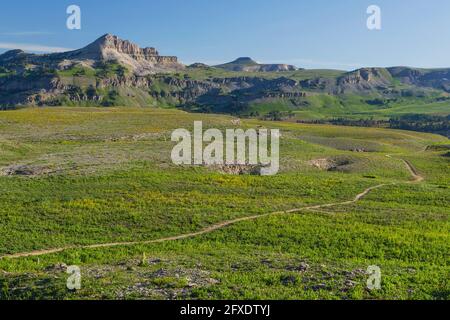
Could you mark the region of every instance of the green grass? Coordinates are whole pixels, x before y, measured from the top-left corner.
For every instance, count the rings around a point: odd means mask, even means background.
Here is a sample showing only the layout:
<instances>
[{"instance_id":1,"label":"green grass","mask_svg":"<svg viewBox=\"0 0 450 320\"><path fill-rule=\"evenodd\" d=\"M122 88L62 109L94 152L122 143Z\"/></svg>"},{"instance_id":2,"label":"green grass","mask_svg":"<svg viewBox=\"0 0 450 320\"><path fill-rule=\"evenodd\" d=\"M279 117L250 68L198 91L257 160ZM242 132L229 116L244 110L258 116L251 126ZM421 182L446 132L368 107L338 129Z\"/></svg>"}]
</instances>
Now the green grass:
<instances>
[{"instance_id":1,"label":"green grass","mask_svg":"<svg viewBox=\"0 0 450 320\"><path fill-rule=\"evenodd\" d=\"M129 71L124 67L117 63L109 62L102 65L94 67L90 67L82 65L72 65L69 69L61 70L57 71L57 75L61 77L81 77L94 78L98 77L102 78L107 77L111 77L122 74L123 75L127 74Z\"/></svg>"},{"instance_id":2,"label":"green grass","mask_svg":"<svg viewBox=\"0 0 450 320\"><path fill-rule=\"evenodd\" d=\"M58 75L64 77L78 77L82 76L89 77L95 77L96 75L96 71L92 68L76 65L71 68L66 70L62 70L57 72Z\"/></svg>"},{"instance_id":3,"label":"green grass","mask_svg":"<svg viewBox=\"0 0 450 320\"><path fill-rule=\"evenodd\" d=\"M294 214L279 214L235 224L208 234L189 239L155 244L92 249L71 249L60 253L34 257L0 260L0 299L181 299L449 299L449 250L450 174L449 159L442 156L447 150L432 148L425 152L428 145L449 145L448 138L408 131L270 122L247 120L242 123L243 128L265 127L281 129L281 172L272 177L226 175L204 167L175 167L170 159L172 129L181 128L191 129L195 120L203 120L204 127L231 128L231 116L189 114L175 110L124 108L27 108L0 113L0 168L15 164L51 169L52 174L34 176L0 176L0 255L52 248L113 242L144 241L198 231L226 220L312 205L351 200L366 188L383 183L394 184L375 190L360 202L312 211L304 210ZM344 156L352 162L345 170L333 172L322 171L311 166L309 160ZM82 271L82 290L75 292L67 291L65 270L53 267L60 263L80 266ZM382 290L367 291L365 270L371 265L379 265L382 271ZM410 175L401 159L409 160L426 179L423 183L409 185ZM366 148L368 153L351 152L355 148Z\"/></svg>"},{"instance_id":4,"label":"green grass","mask_svg":"<svg viewBox=\"0 0 450 320\"><path fill-rule=\"evenodd\" d=\"M354 95L335 96L321 95L314 95L303 99L303 103L299 106L291 106L289 109L294 111L296 118L302 120L331 119L340 117L353 120L364 119L387 120L391 118L409 114L449 115L449 110L448 101L435 102L432 98L421 100L414 98L403 98L398 101L379 106L367 104L370 97L366 97ZM272 104L275 110L286 110L286 108L277 109L276 105L283 106L283 104L276 102Z\"/></svg>"},{"instance_id":5,"label":"green grass","mask_svg":"<svg viewBox=\"0 0 450 320\"><path fill-rule=\"evenodd\" d=\"M292 112L292 120L327 120L339 118L343 118L353 120L367 119L382 120L389 120L390 118L413 114L417 114L440 115L444 116L449 114L449 110L448 101L437 101L433 96L425 99L409 98L401 98L391 102L381 105L372 105L367 101L377 98L377 95L369 96L363 96L348 94L338 96L312 93L305 97L293 100L291 99L273 99L265 101L258 101L252 102L248 108L243 111L244 115L258 114L262 116L274 111L287 112Z\"/></svg>"}]
</instances>

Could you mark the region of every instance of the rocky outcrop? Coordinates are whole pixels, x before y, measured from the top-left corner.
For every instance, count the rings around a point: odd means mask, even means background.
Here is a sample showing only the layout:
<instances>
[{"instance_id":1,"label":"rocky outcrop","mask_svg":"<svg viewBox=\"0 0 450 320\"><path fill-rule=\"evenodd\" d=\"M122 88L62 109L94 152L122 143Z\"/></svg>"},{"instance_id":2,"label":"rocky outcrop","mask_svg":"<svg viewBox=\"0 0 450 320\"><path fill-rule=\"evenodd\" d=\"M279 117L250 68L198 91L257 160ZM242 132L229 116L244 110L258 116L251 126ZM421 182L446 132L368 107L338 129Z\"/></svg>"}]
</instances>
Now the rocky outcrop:
<instances>
[{"instance_id":1,"label":"rocky outcrop","mask_svg":"<svg viewBox=\"0 0 450 320\"><path fill-rule=\"evenodd\" d=\"M339 93L357 92L366 91L385 90L392 85L392 77L386 69L376 68L363 68L345 74L337 79L337 85Z\"/></svg>"},{"instance_id":2,"label":"rocky outcrop","mask_svg":"<svg viewBox=\"0 0 450 320\"><path fill-rule=\"evenodd\" d=\"M279 72L296 71L297 69L295 66L286 64L261 64L258 71L261 72Z\"/></svg>"},{"instance_id":3,"label":"rocky outcrop","mask_svg":"<svg viewBox=\"0 0 450 320\"><path fill-rule=\"evenodd\" d=\"M20 50L11 50L0 56L0 64L12 66L16 70L20 72L27 66L45 66L48 68L56 70L67 69L75 65L83 65L93 67L99 63L111 62L113 61L125 66L133 73L141 76L150 74L161 73L169 73L184 69L184 65L178 62L178 58L174 56L161 56L155 48L141 48L137 45L129 41L121 39L114 35L106 34L87 46L81 49L69 52L37 55L25 53Z\"/></svg>"},{"instance_id":4,"label":"rocky outcrop","mask_svg":"<svg viewBox=\"0 0 450 320\"><path fill-rule=\"evenodd\" d=\"M450 69L423 69L404 67L393 67L387 69L393 77L403 83L416 86L423 87L433 88L450 92Z\"/></svg>"},{"instance_id":5,"label":"rocky outcrop","mask_svg":"<svg viewBox=\"0 0 450 320\"><path fill-rule=\"evenodd\" d=\"M107 61L115 61L130 68L136 75L143 75L164 72L170 72L184 69L184 65L180 64L177 57L173 56L160 56L158 51L154 47L141 48L137 45L127 40L123 40L114 35L106 34L84 48L70 52L59 54L56 55L60 59L80 61L85 61L87 60L109 62Z\"/></svg>"},{"instance_id":6,"label":"rocky outcrop","mask_svg":"<svg viewBox=\"0 0 450 320\"><path fill-rule=\"evenodd\" d=\"M364 68L349 72L348 72L336 78L324 78L320 77L304 80L300 82L300 86L304 89L338 95L348 93L365 93L377 91L388 92L390 87L393 85L393 78L386 69L378 68Z\"/></svg>"},{"instance_id":7,"label":"rocky outcrop","mask_svg":"<svg viewBox=\"0 0 450 320\"><path fill-rule=\"evenodd\" d=\"M299 83L302 88L314 91L319 91L328 92L330 93L336 90L336 79L326 78L322 78L318 77L320 78L316 78L304 80Z\"/></svg>"},{"instance_id":8,"label":"rocky outcrop","mask_svg":"<svg viewBox=\"0 0 450 320\"><path fill-rule=\"evenodd\" d=\"M248 57L241 57L232 62L216 66L216 68L220 68L225 70L239 72L279 72L294 71L298 69L294 66L286 64L260 64Z\"/></svg>"},{"instance_id":9,"label":"rocky outcrop","mask_svg":"<svg viewBox=\"0 0 450 320\"><path fill-rule=\"evenodd\" d=\"M418 69L414 69L405 67L392 67L394 68L389 68L387 69L393 77L397 78L398 79L403 83L410 84L415 84L418 82L420 78L424 76L424 72Z\"/></svg>"},{"instance_id":10,"label":"rocky outcrop","mask_svg":"<svg viewBox=\"0 0 450 320\"><path fill-rule=\"evenodd\" d=\"M74 103L91 101L95 104L102 104L111 90L118 92L120 88L131 88L140 90L142 94L154 99L159 100L181 107L185 107L193 105L223 111L231 107L242 107L254 101L281 99L299 99L307 96L297 81L284 77L273 79L267 79L253 76L249 77L244 76L225 78L213 78L198 80L168 74L162 75L145 75L131 74L115 75L90 79L90 88L78 86L72 77L60 77L50 74L46 76L41 76L32 81L19 77L0 79L0 89L12 93L17 93L13 98L10 94L7 98L8 105L15 104L50 105L58 104L58 97L63 97L65 101L69 101ZM135 48L122 45L122 49L132 53ZM0 103L4 102L0 95Z\"/></svg>"}]
</instances>

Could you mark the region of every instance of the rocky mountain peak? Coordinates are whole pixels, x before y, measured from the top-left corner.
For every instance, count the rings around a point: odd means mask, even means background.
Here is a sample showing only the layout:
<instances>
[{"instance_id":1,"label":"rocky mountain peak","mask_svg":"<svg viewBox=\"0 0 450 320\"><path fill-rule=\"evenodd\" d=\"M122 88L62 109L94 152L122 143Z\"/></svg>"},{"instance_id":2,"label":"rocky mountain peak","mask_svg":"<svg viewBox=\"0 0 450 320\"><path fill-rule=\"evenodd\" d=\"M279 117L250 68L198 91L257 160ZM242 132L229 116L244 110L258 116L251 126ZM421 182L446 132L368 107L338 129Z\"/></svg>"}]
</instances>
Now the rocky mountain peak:
<instances>
[{"instance_id":1,"label":"rocky mountain peak","mask_svg":"<svg viewBox=\"0 0 450 320\"><path fill-rule=\"evenodd\" d=\"M154 48L141 48L136 44L127 40L122 40L117 36L110 34L105 34L89 45L83 49L79 50L85 54L95 56L99 58L107 59L112 53L128 55L133 58L137 60L150 60L154 57L159 57L158 51Z\"/></svg>"},{"instance_id":2,"label":"rocky mountain peak","mask_svg":"<svg viewBox=\"0 0 450 320\"><path fill-rule=\"evenodd\" d=\"M142 48L136 44L127 40L124 40L115 35L109 34L105 34L87 46L81 49L64 54L64 58L70 60L87 60L95 62L102 61L114 61L126 66L135 73L141 75L152 73L172 71L183 69L183 65L179 63L177 57L173 56L160 56L158 51L152 47Z\"/></svg>"},{"instance_id":3,"label":"rocky mountain peak","mask_svg":"<svg viewBox=\"0 0 450 320\"><path fill-rule=\"evenodd\" d=\"M110 34L105 34L93 43L98 46L100 50L105 50L109 49L111 50L115 50L120 53L128 54L137 58L144 58L151 56L159 56L158 52L155 48L149 47L151 48L140 48L138 45L127 40L122 40L117 36Z\"/></svg>"}]
</instances>

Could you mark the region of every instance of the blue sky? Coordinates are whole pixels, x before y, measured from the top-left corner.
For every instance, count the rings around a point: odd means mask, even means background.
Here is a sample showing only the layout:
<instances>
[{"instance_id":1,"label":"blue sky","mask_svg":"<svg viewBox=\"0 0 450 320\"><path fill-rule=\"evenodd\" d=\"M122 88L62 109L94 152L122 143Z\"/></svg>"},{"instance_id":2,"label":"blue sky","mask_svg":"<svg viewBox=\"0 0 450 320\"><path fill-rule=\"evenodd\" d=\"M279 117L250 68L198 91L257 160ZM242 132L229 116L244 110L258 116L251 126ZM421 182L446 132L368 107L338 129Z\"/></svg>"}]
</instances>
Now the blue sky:
<instances>
[{"instance_id":1,"label":"blue sky","mask_svg":"<svg viewBox=\"0 0 450 320\"><path fill-rule=\"evenodd\" d=\"M112 33L143 46L155 46L163 55L177 55L183 63L201 62L216 64L233 60L241 56L249 56L260 62L271 63L288 63L307 68L324 68L353 69L363 66L384 66L405 65L421 67L450 67L450 0L338 0L130 0L126 1L108 0L43 0L37 1L15 0L2 2L0 13L0 53L12 47L25 48L32 51L43 50L51 51L83 47L105 33ZM82 30L68 30L66 26L66 8L71 4L80 5L82 12ZM378 5L382 11L382 31L369 31L366 26L367 15L366 10L370 4Z\"/></svg>"}]
</instances>

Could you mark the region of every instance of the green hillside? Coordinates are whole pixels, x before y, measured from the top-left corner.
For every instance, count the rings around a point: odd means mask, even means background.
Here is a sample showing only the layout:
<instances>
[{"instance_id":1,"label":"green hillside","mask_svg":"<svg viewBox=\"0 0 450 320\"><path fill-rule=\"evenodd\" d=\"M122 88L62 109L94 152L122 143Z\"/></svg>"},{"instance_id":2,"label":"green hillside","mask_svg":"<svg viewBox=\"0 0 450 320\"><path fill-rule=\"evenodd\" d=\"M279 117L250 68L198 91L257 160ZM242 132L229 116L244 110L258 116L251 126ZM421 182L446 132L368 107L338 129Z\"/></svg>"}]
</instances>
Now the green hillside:
<instances>
[{"instance_id":1,"label":"green hillside","mask_svg":"<svg viewBox=\"0 0 450 320\"><path fill-rule=\"evenodd\" d=\"M448 148L449 140L441 136L410 131L262 121L257 119L242 120L241 128L267 127L281 129L281 171L277 176L231 175L213 167L179 167L171 164L170 153L174 143L170 142L171 131L178 128L192 129L194 121L203 120L205 128L232 128L231 116L186 113L178 110L150 108L99 108L55 107L51 108L27 108L0 113L0 250L0 299L7 299L281 299L449 299L448 275L450 187ZM67 290L65 266L76 265L81 268L82 286L77 292ZM373 291L368 290L366 269L372 265L380 266L382 273L382 289Z\"/></svg>"}]
</instances>

